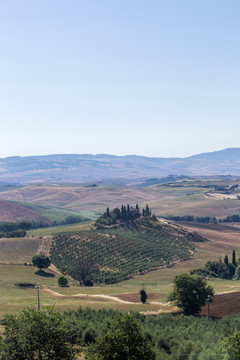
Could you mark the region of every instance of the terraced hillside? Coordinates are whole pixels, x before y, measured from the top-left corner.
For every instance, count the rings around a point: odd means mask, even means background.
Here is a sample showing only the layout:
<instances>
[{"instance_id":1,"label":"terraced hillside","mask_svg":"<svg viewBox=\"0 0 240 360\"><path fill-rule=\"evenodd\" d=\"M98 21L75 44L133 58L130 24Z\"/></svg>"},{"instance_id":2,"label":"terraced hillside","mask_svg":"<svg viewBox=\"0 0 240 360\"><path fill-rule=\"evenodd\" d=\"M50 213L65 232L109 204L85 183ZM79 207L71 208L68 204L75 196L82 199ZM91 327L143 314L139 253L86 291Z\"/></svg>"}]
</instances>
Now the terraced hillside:
<instances>
[{"instance_id":1,"label":"terraced hillside","mask_svg":"<svg viewBox=\"0 0 240 360\"><path fill-rule=\"evenodd\" d=\"M160 267L169 266L177 262L188 259L193 256L194 248L192 241L200 242L206 240L196 233L188 231L176 225L171 224L165 221L160 221L154 220L150 217L142 217L123 225L101 229L93 229L89 231L85 231L73 233L62 233L54 236L51 248L51 261L62 271L71 274L76 279L83 283L87 280L91 280L97 283L116 283L134 276L145 273Z\"/></svg>"}]
</instances>

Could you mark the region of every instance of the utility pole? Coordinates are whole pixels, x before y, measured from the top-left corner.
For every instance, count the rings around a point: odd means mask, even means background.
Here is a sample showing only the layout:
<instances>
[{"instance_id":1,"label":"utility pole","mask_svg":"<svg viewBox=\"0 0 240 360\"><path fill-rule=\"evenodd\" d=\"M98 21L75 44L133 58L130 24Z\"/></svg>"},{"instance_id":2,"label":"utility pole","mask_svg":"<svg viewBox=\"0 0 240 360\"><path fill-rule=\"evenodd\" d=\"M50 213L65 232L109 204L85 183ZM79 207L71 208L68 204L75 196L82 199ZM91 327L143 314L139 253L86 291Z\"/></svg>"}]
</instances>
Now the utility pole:
<instances>
[{"instance_id":1,"label":"utility pole","mask_svg":"<svg viewBox=\"0 0 240 360\"><path fill-rule=\"evenodd\" d=\"M40 296L39 291L41 287L41 286L38 282L35 287L37 289L37 293L38 305L38 310L40 310L40 297L39 294Z\"/></svg>"},{"instance_id":2,"label":"utility pole","mask_svg":"<svg viewBox=\"0 0 240 360\"><path fill-rule=\"evenodd\" d=\"M207 299L208 309L208 319L210 316L210 303L212 299L211 296L208 295Z\"/></svg>"}]
</instances>

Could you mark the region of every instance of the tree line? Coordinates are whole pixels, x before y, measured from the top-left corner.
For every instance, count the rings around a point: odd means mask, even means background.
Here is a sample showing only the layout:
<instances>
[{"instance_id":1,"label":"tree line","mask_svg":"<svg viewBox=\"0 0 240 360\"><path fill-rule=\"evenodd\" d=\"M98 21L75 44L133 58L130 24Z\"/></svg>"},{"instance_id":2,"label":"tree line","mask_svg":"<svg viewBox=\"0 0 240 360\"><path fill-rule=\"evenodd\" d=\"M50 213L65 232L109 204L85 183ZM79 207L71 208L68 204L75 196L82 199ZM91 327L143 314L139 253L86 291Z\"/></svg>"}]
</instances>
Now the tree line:
<instances>
[{"instance_id":1,"label":"tree line","mask_svg":"<svg viewBox=\"0 0 240 360\"><path fill-rule=\"evenodd\" d=\"M26 236L26 231L33 229L42 228L51 226L55 226L71 224L87 221L91 219L80 216L76 216L72 215L71 216L67 216L64 220L54 221L50 223L46 221L41 219L39 220L25 220L17 222L0 222L0 238L11 237L22 237Z\"/></svg>"},{"instance_id":2,"label":"tree line","mask_svg":"<svg viewBox=\"0 0 240 360\"><path fill-rule=\"evenodd\" d=\"M182 221L200 223L213 223L213 224L229 222L240 222L240 215L236 214L234 215L230 215L226 217L221 219L221 218L218 219L215 217L204 216L202 217L190 215L177 216L171 215L163 216L161 217L168 220L177 221Z\"/></svg>"},{"instance_id":3,"label":"tree line","mask_svg":"<svg viewBox=\"0 0 240 360\"><path fill-rule=\"evenodd\" d=\"M200 275L205 277L209 276L212 277L216 277L224 279L227 279L240 280L240 257L237 261L236 258L236 254L235 249L233 249L231 263L229 260L228 255L225 255L223 261L221 257L222 256L220 256L218 261L207 261L205 265L201 267L195 269L190 272L191 275Z\"/></svg>"}]
</instances>

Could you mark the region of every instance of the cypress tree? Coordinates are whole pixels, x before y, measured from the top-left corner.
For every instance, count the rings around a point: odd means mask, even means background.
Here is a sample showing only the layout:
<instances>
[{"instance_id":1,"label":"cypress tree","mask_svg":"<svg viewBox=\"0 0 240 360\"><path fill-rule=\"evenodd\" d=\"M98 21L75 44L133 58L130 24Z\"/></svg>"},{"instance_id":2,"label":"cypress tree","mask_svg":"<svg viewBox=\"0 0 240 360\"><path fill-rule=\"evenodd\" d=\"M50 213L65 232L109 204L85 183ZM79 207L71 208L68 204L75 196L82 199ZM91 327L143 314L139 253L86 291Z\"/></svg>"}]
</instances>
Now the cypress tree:
<instances>
[{"instance_id":1,"label":"cypress tree","mask_svg":"<svg viewBox=\"0 0 240 360\"><path fill-rule=\"evenodd\" d=\"M121 206L121 217L123 220L124 212L124 208L122 204Z\"/></svg>"},{"instance_id":2,"label":"cypress tree","mask_svg":"<svg viewBox=\"0 0 240 360\"><path fill-rule=\"evenodd\" d=\"M232 263L235 267L236 265L236 258L235 249L233 249L232 254Z\"/></svg>"},{"instance_id":3,"label":"cypress tree","mask_svg":"<svg viewBox=\"0 0 240 360\"><path fill-rule=\"evenodd\" d=\"M139 207L137 203L136 205L136 209L139 210Z\"/></svg>"},{"instance_id":4,"label":"cypress tree","mask_svg":"<svg viewBox=\"0 0 240 360\"><path fill-rule=\"evenodd\" d=\"M228 258L227 254L224 258L224 262L227 266L228 264Z\"/></svg>"},{"instance_id":5,"label":"cypress tree","mask_svg":"<svg viewBox=\"0 0 240 360\"><path fill-rule=\"evenodd\" d=\"M126 219L126 214L127 212L125 204L123 207L123 218Z\"/></svg>"},{"instance_id":6,"label":"cypress tree","mask_svg":"<svg viewBox=\"0 0 240 360\"><path fill-rule=\"evenodd\" d=\"M106 213L107 217L110 217L110 212L108 206L107 209Z\"/></svg>"},{"instance_id":7,"label":"cypress tree","mask_svg":"<svg viewBox=\"0 0 240 360\"><path fill-rule=\"evenodd\" d=\"M127 219L130 220L130 207L128 203L127 206Z\"/></svg>"},{"instance_id":8,"label":"cypress tree","mask_svg":"<svg viewBox=\"0 0 240 360\"><path fill-rule=\"evenodd\" d=\"M147 295L145 290L143 289L141 289L139 295L140 293L140 299L143 304L145 304L147 299Z\"/></svg>"},{"instance_id":9,"label":"cypress tree","mask_svg":"<svg viewBox=\"0 0 240 360\"><path fill-rule=\"evenodd\" d=\"M146 208L146 216L149 216L149 208L147 203Z\"/></svg>"}]
</instances>

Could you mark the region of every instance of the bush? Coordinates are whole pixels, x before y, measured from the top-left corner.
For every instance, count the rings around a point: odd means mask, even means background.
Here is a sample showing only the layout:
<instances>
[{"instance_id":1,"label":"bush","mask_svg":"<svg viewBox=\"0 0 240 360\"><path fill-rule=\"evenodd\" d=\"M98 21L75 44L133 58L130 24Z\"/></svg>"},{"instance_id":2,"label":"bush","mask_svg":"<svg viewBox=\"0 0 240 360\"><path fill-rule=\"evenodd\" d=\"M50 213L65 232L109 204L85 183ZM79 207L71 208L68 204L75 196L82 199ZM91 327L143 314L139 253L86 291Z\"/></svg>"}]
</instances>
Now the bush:
<instances>
[{"instance_id":1,"label":"bush","mask_svg":"<svg viewBox=\"0 0 240 360\"><path fill-rule=\"evenodd\" d=\"M60 276L58 279L58 284L60 287L64 287L68 286L68 279L64 276Z\"/></svg>"}]
</instances>

